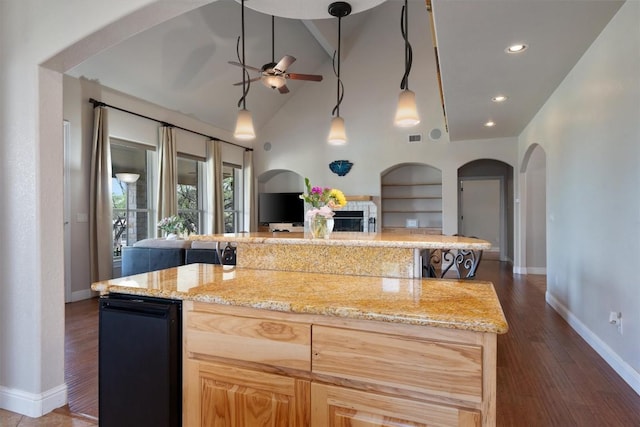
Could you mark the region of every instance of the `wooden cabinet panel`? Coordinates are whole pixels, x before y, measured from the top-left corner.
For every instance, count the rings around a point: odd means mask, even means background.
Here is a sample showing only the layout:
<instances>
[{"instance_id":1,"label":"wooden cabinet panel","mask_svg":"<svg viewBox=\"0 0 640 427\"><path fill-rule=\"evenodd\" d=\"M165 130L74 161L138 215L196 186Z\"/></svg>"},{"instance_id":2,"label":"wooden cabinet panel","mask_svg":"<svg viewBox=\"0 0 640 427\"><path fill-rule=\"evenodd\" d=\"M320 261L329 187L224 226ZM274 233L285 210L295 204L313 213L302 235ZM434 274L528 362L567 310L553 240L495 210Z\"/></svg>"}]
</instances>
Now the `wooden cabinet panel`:
<instances>
[{"instance_id":1,"label":"wooden cabinet panel","mask_svg":"<svg viewBox=\"0 0 640 427\"><path fill-rule=\"evenodd\" d=\"M387 386L429 393L434 395L477 403L482 401L482 347L472 345L433 341L314 325L313 329L312 372Z\"/></svg>"},{"instance_id":2,"label":"wooden cabinet panel","mask_svg":"<svg viewBox=\"0 0 640 427\"><path fill-rule=\"evenodd\" d=\"M310 370L311 326L307 324L299 324L285 321L260 319L203 312L191 311L186 315L185 342L187 353L199 353L213 356L260 363L283 367L306 370Z\"/></svg>"},{"instance_id":3,"label":"wooden cabinet panel","mask_svg":"<svg viewBox=\"0 0 640 427\"><path fill-rule=\"evenodd\" d=\"M309 425L310 385L309 381L219 364L201 363L199 371L200 399L200 426L251 427L293 427Z\"/></svg>"},{"instance_id":4,"label":"wooden cabinet panel","mask_svg":"<svg viewBox=\"0 0 640 427\"><path fill-rule=\"evenodd\" d=\"M481 418L479 412L471 410L417 401L355 390L339 387L313 383L311 389L312 425L327 427L401 427L454 426L479 427Z\"/></svg>"}]
</instances>

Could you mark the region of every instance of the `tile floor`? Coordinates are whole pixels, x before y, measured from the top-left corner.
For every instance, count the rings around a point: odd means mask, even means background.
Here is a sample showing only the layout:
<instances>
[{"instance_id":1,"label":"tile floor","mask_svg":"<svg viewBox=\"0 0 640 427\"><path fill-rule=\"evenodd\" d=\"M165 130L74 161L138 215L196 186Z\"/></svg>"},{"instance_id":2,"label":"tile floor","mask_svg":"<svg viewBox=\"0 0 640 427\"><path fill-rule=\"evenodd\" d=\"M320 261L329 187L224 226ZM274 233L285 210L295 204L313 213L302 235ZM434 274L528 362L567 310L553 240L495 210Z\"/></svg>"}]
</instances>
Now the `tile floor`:
<instances>
[{"instance_id":1,"label":"tile floor","mask_svg":"<svg viewBox=\"0 0 640 427\"><path fill-rule=\"evenodd\" d=\"M57 410L39 418L32 418L4 410L0 409L0 427L90 427L98 425L98 421L69 414L62 410Z\"/></svg>"}]
</instances>

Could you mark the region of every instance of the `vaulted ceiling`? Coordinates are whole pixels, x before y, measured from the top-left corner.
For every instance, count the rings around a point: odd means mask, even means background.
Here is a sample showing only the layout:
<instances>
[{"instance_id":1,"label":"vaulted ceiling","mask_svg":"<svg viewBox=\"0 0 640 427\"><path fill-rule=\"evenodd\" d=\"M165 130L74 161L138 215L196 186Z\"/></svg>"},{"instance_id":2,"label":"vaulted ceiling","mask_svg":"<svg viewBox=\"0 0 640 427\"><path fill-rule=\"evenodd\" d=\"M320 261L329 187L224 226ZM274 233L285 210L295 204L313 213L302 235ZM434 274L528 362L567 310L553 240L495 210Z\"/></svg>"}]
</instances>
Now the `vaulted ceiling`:
<instances>
[{"instance_id":1,"label":"vaulted ceiling","mask_svg":"<svg viewBox=\"0 0 640 427\"><path fill-rule=\"evenodd\" d=\"M449 139L453 141L517 136L610 20L623 2L614 0L592 1L564 0L433 0L432 5ZM242 80L241 69L228 63L237 60L237 40L240 33L240 4L234 0L219 0L147 30L91 58L70 71L69 75L97 81L104 86L191 116L222 129L232 130L242 88L232 84ZM337 44L337 20L326 13L330 0L247 0L246 5L246 64L259 68L272 60L271 14L275 15L275 62L287 53L298 59L287 70L293 73L316 74L319 69L325 69ZM397 32L401 51L400 18L401 0L352 0L354 12L343 20L342 45L343 59L347 63L351 47L368 25L377 25L376 30ZM282 94L255 81L251 86L249 100L256 127L260 130L291 97L304 93L305 86L318 83L288 80L289 94ZM424 0L409 0L410 13L423 13L427 6ZM521 54L506 54L505 49L513 43L524 43L529 47ZM386 53L378 49L369 53L380 59L383 70ZM412 79L438 79L435 71L431 74L412 75ZM507 95L507 101L497 104L490 99L497 95ZM362 79L379 70L367 69L360 72ZM414 32L409 37L425 37L426 32ZM483 125L490 120L496 125L488 129ZM434 56L434 52L429 49L422 54ZM324 79L335 79L334 75L324 75ZM398 82L402 75L392 75Z\"/></svg>"}]
</instances>

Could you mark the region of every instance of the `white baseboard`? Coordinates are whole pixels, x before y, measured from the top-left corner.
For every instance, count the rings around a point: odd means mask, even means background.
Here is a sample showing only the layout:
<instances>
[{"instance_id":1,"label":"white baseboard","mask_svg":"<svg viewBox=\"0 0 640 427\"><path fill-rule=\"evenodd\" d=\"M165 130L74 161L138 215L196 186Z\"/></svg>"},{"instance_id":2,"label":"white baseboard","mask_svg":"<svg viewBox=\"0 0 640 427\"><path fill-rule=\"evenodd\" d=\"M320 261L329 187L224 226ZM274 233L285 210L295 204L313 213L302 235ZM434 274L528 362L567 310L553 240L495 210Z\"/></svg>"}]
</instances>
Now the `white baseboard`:
<instances>
[{"instance_id":1,"label":"white baseboard","mask_svg":"<svg viewBox=\"0 0 640 427\"><path fill-rule=\"evenodd\" d=\"M526 269L526 273L524 274L546 275L547 270L546 267L527 267Z\"/></svg>"},{"instance_id":2,"label":"white baseboard","mask_svg":"<svg viewBox=\"0 0 640 427\"><path fill-rule=\"evenodd\" d=\"M85 290L76 291L72 292L71 297L71 302L75 302L77 301L89 299L97 295L97 292L95 292L90 289L83 289Z\"/></svg>"},{"instance_id":3,"label":"white baseboard","mask_svg":"<svg viewBox=\"0 0 640 427\"><path fill-rule=\"evenodd\" d=\"M546 275L546 267L518 267L514 266L513 269L513 273L516 274L520 274L525 275L529 274Z\"/></svg>"},{"instance_id":4,"label":"white baseboard","mask_svg":"<svg viewBox=\"0 0 640 427\"><path fill-rule=\"evenodd\" d=\"M637 394L640 395L640 374L615 353L610 347L588 328L565 306L547 291L545 297L546 302L567 321L567 322L598 354L608 363Z\"/></svg>"},{"instance_id":5,"label":"white baseboard","mask_svg":"<svg viewBox=\"0 0 640 427\"><path fill-rule=\"evenodd\" d=\"M516 274L527 274L527 268L525 267L514 266L513 269L513 273Z\"/></svg>"},{"instance_id":6,"label":"white baseboard","mask_svg":"<svg viewBox=\"0 0 640 427\"><path fill-rule=\"evenodd\" d=\"M39 394L30 393L0 386L0 408L34 418L42 416L57 408L64 406L67 402L67 388L66 383Z\"/></svg>"}]
</instances>

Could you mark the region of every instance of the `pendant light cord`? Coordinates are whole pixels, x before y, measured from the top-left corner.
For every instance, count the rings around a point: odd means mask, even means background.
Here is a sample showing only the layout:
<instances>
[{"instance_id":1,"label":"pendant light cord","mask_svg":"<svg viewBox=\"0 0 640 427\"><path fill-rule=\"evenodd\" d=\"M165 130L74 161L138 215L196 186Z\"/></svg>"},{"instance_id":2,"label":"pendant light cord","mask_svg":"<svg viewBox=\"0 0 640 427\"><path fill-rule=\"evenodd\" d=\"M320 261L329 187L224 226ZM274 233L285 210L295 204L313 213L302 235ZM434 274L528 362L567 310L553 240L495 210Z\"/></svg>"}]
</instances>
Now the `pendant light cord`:
<instances>
[{"instance_id":1,"label":"pendant light cord","mask_svg":"<svg viewBox=\"0 0 640 427\"><path fill-rule=\"evenodd\" d=\"M408 9L407 0L405 0L405 4L403 6L401 16L401 30L403 38L405 42L405 70L400 86L402 90L409 90L409 75L412 65L412 48L409 42L408 37Z\"/></svg>"},{"instance_id":2,"label":"pendant light cord","mask_svg":"<svg viewBox=\"0 0 640 427\"><path fill-rule=\"evenodd\" d=\"M245 0L242 0L241 5L241 37L238 37L236 49L237 53L238 61L241 62L243 71L243 93L241 97L238 102L238 107L242 106L243 109L246 109L246 97L249 91L250 85L251 83L247 69L245 67L245 24L244 13L245 9L244 4ZM240 58L240 53L239 49L240 45L240 38L242 38L242 58Z\"/></svg>"},{"instance_id":3,"label":"pendant light cord","mask_svg":"<svg viewBox=\"0 0 640 427\"><path fill-rule=\"evenodd\" d=\"M274 20L274 15L271 16L271 20L272 44L272 63L275 63L275 39Z\"/></svg>"},{"instance_id":4,"label":"pendant light cord","mask_svg":"<svg viewBox=\"0 0 640 427\"><path fill-rule=\"evenodd\" d=\"M340 76L341 42L341 21L342 17L340 15L338 18L338 47L337 51L334 51L333 60L333 71L337 78L337 87L336 104L332 111L332 115L337 115L335 116L340 117L340 112L339 108L344 96L344 86L341 80ZM337 54L337 71L336 68L336 52Z\"/></svg>"}]
</instances>

